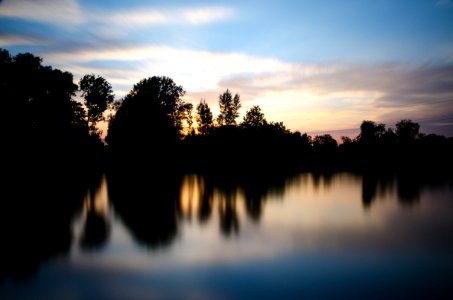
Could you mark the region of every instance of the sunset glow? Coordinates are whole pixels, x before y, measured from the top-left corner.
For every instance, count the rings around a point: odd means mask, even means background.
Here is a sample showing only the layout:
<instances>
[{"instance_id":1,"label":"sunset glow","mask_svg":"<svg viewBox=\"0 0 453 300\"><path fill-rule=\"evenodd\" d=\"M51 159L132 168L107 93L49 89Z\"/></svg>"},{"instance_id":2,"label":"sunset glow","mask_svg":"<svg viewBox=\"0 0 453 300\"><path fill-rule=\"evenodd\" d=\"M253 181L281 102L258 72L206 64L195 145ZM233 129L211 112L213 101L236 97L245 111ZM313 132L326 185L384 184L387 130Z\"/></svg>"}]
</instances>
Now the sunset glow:
<instances>
[{"instance_id":1,"label":"sunset glow","mask_svg":"<svg viewBox=\"0 0 453 300\"><path fill-rule=\"evenodd\" d=\"M331 133L335 136L348 135L355 136L362 121L366 119L384 123L391 128L399 119L411 119L421 124L421 132L453 136L453 3L449 0L359 2L355 1L321 3L317 1L230 1L222 3L173 1L169 4L156 1L123 1L96 2L77 0L51 1L5 0L0 3L0 47L8 49L11 53L30 52L43 58L43 63L73 73L76 82L85 74L92 73L102 76L112 84L117 99L121 99L140 79L152 76L169 76L186 90L185 100L196 104L203 98L210 106L214 115L218 114L218 95L227 89L240 94L242 103L241 118L252 105L259 105L269 121L282 122L290 129L311 133Z\"/></svg>"}]
</instances>

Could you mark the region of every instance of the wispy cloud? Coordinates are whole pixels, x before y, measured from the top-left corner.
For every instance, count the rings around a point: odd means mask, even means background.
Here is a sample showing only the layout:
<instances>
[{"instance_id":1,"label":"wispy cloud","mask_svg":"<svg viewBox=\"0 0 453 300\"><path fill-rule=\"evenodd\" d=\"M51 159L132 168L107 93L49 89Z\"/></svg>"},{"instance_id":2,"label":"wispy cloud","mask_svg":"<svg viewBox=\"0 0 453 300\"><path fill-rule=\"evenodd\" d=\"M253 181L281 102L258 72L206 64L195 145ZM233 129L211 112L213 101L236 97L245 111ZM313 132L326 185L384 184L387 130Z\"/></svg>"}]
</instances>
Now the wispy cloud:
<instances>
[{"instance_id":1,"label":"wispy cloud","mask_svg":"<svg viewBox=\"0 0 453 300\"><path fill-rule=\"evenodd\" d=\"M1 34L0 32L0 47L5 47L21 45L37 45L41 43L41 41L31 37L22 36L18 35L6 34Z\"/></svg>"},{"instance_id":2,"label":"wispy cloud","mask_svg":"<svg viewBox=\"0 0 453 300\"><path fill-rule=\"evenodd\" d=\"M185 22L196 25L214 22L227 19L233 16L233 12L232 8L228 7L202 7L198 8L183 10L181 12L182 18Z\"/></svg>"},{"instance_id":3,"label":"wispy cloud","mask_svg":"<svg viewBox=\"0 0 453 300\"><path fill-rule=\"evenodd\" d=\"M157 24L163 24L170 23L172 20L168 13L165 13L161 11L147 8L144 9L121 12L119 11L115 11L107 13L105 11L97 13L93 13L89 14L90 20L96 23L100 23L112 26L145 26ZM95 19L95 15L99 16Z\"/></svg>"},{"instance_id":4,"label":"wispy cloud","mask_svg":"<svg viewBox=\"0 0 453 300\"><path fill-rule=\"evenodd\" d=\"M141 70L146 73L152 72L162 74L169 73L173 76L185 78L192 82L188 85L194 88L198 87L202 90L213 88L219 88L218 84L223 77L238 74L250 74L282 71L291 67L291 65L271 58L265 58L255 57L243 54L203 51L199 51L163 46L148 46L121 46L99 49L95 48L72 51L49 52L45 54L46 59L53 62L64 62L68 64L77 64L94 62L99 61L112 61L131 62L130 69ZM198 83L189 79L195 77Z\"/></svg>"},{"instance_id":5,"label":"wispy cloud","mask_svg":"<svg viewBox=\"0 0 453 300\"><path fill-rule=\"evenodd\" d=\"M184 8L168 9L158 9L150 7L142 7L138 9L106 12L104 9L102 12L96 12L96 9L87 14L87 21L91 22L98 25L104 25L117 30L155 25L194 25L192 26L207 24L224 20L231 18L233 10L227 7L214 6L212 7Z\"/></svg>"},{"instance_id":6,"label":"wispy cloud","mask_svg":"<svg viewBox=\"0 0 453 300\"><path fill-rule=\"evenodd\" d=\"M49 23L62 26L72 26L80 24L84 22L85 18L81 8L78 4L76 0L61 0L57 1L51 0L42 0L38 1L28 0L4 0L0 5L0 17L7 17L23 19L45 23Z\"/></svg>"},{"instance_id":7,"label":"wispy cloud","mask_svg":"<svg viewBox=\"0 0 453 300\"><path fill-rule=\"evenodd\" d=\"M280 74L270 74L263 76L251 76L247 78L235 78L222 83L230 86L235 85L244 90L263 91L267 92L258 96L267 99L269 110L274 99L278 99L279 103L288 101L288 105L300 111L297 116L301 119L297 122L308 127L322 130L335 128L335 124L343 124L347 126L355 126L364 119L371 119L391 124L402 118L410 118L418 120L448 115L453 115L453 65L441 66L427 66L421 67L406 65L345 65L333 67L325 66L307 76L304 72L304 66L295 67L286 74L287 80L282 80ZM285 116L282 110L281 117Z\"/></svg>"},{"instance_id":8,"label":"wispy cloud","mask_svg":"<svg viewBox=\"0 0 453 300\"><path fill-rule=\"evenodd\" d=\"M232 8L221 6L210 6L164 9L159 9L151 7L140 7L135 9L123 10L100 10L95 7L81 7L76 0L42 0L38 1L28 0L5 0L0 5L0 17L5 17L16 18L57 25L67 27L71 27L75 25L101 25L113 27L119 26L127 28L129 27L146 26L158 24L193 25L200 25L225 20L231 17L234 14Z\"/></svg>"}]
</instances>

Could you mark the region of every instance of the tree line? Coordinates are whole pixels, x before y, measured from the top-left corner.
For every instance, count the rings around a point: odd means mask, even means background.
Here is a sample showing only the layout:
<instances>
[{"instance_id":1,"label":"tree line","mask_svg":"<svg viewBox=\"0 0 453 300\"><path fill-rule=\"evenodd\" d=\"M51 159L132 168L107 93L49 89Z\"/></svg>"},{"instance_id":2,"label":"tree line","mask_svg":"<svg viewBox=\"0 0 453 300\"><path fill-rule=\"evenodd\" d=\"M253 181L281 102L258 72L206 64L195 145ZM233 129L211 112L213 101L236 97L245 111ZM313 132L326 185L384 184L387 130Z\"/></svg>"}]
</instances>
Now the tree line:
<instances>
[{"instance_id":1,"label":"tree line","mask_svg":"<svg viewBox=\"0 0 453 300\"><path fill-rule=\"evenodd\" d=\"M370 120L364 120L360 127L360 133L356 138L342 137L341 145L329 134L312 136L298 131L289 131L282 122L269 122L259 106L254 106L245 112L243 119L238 121L241 104L240 96L227 90L218 96L219 115L215 117L206 101L202 99L195 108L183 100L186 91L170 78L155 76L141 79L123 99L115 101L110 83L102 77L92 74L84 75L76 85L71 74L42 64L42 59L29 53L22 53L12 56L6 49L0 49L0 85L2 89L3 109L1 125L3 143L8 157L19 164L27 165L39 163L43 166L50 163L60 166L84 168L98 164L107 158L109 165L140 166L172 170L179 168L225 172L268 170L333 169L401 168L452 166L450 155L453 145L453 139L434 134L422 134L418 123L406 118L396 123L394 129ZM108 131L104 143L97 125L101 121L108 121ZM113 112L109 117L105 117L108 110ZM75 99L77 92L81 96L80 100Z\"/></svg>"}]
</instances>

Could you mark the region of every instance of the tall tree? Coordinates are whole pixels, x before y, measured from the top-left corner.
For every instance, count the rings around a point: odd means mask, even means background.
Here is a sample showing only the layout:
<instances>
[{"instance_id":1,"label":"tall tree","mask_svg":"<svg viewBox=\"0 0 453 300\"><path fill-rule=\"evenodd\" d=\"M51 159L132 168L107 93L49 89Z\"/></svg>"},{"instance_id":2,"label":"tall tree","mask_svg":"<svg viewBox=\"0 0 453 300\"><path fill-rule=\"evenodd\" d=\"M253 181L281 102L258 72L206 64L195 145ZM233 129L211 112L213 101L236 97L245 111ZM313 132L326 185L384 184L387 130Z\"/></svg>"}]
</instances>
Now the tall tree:
<instances>
[{"instance_id":1,"label":"tall tree","mask_svg":"<svg viewBox=\"0 0 453 300\"><path fill-rule=\"evenodd\" d=\"M112 103L114 99L114 97L111 85L109 84L107 80L100 76L96 76L93 74L87 74L81 79L79 83L81 91L85 101L84 101L88 111L87 115L88 117L88 124L91 134L97 134L96 124L100 121L105 120L103 114L108 107L108 105Z\"/></svg>"},{"instance_id":2,"label":"tall tree","mask_svg":"<svg viewBox=\"0 0 453 300\"><path fill-rule=\"evenodd\" d=\"M201 100L197 107L197 117L198 129L200 133L204 135L208 134L213 125L213 116L211 111L208 105L205 100Z\"/></svg>"},{"instance_id":3,"label":"tall tree","mask_svg":"<svg viewBox=\"0 0 453 300\"><path fill-rule=\"evenodd\" d=\"M118 103L116 114L110 119L108 133L106 140L109 145L113 148L123 148L137 149L145 146L168 145L178 140L182 133L184 116L183 112L188 108L187 104L181 98L185 93L184 89L176 84L171 78L154 76L142 80L138 83L134 85L133 90L122 100Z\"/></svg>"},{"instance_id":4,"label":"tall tree","mask_svg":"<svg viewBox=\"0 0 453 300\"><path fill-rule=\"evenodd\" d=\"M223 94L219 95L219 101L220 113L218 117L218 121L219 125L236 125L236 119L239 115L239 110L241 107L240 100L240 96L237 94L233 97L230 91L227 89Z\"/></svg>"}]
</instances>

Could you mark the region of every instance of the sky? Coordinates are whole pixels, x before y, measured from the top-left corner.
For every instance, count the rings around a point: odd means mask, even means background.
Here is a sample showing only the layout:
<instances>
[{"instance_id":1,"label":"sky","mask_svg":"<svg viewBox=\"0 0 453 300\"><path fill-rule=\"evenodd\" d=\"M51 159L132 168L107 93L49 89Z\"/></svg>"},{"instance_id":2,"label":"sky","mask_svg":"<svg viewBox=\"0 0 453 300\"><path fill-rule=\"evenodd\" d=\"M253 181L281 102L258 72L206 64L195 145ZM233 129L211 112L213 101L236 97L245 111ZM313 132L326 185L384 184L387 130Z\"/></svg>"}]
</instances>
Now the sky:
<instances>
[{"instance_id":1,"label":"sky","mask_svg":"<svg viewBox=\"0 0 453 300\"><path fill-rule=\"evenodd\" d=\"M401 119L410 119L421 124L421 132L453 136L453 0L361 0L235 1L154 1L132 0L126 1L52 0L0 0L0 47L9 50L11 54L30 52L43 58L43 64L71 72L76 82L84 75L93 73L103 77L112 84L117 99L124 97L140 79L155 76L169 76L186 90L184 100L196 104L205 99L216 117L218 113L218 96L227 89L241 96L241 118L253 105L259 105L268 121L283 122L290 130L318 134L330 133L337 138L343 135L357 136L362 120L371 120L392 127Z\"/></svg>"}]
</instances>

